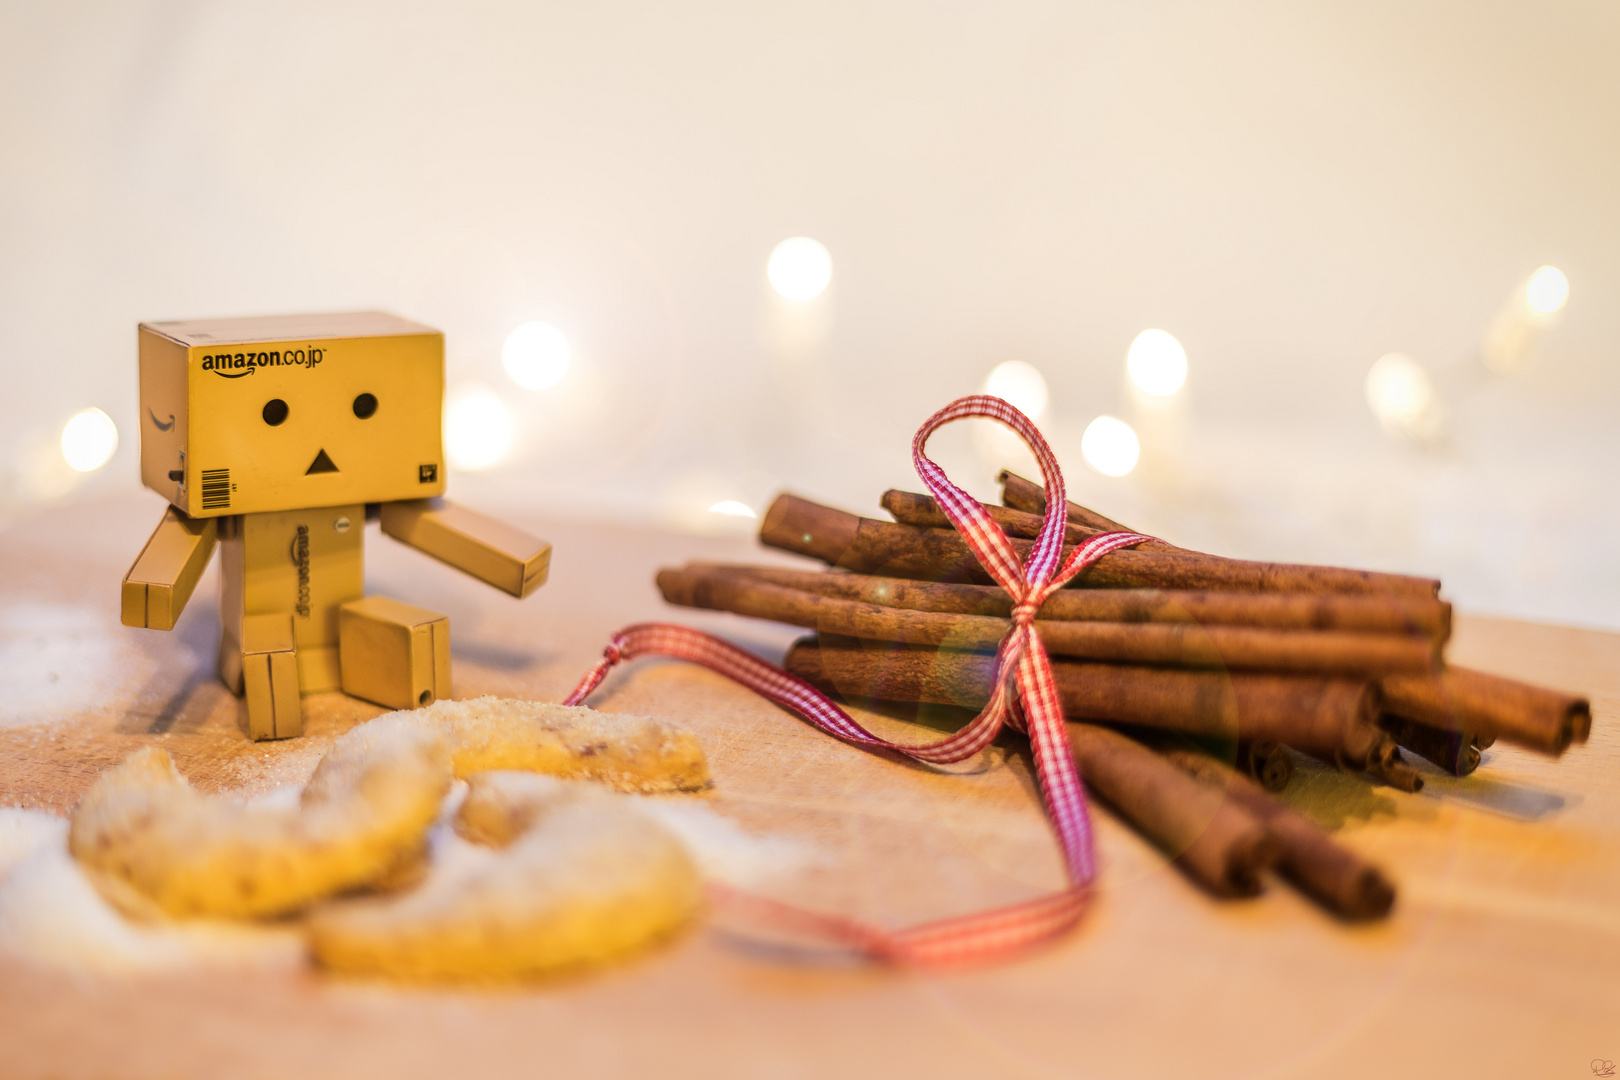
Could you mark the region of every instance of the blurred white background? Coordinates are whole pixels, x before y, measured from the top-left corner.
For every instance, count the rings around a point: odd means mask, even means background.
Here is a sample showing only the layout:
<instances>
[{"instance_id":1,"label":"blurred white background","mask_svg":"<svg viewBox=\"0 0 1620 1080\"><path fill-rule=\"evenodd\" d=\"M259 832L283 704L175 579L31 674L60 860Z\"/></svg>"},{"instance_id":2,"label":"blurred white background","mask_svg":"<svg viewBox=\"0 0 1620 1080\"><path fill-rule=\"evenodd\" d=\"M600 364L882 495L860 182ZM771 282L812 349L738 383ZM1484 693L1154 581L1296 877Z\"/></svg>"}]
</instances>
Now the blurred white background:
<instances>
[{"instance_id":1,"label":"blurred white background","mask_svg":"<svg viewBox=\"0 0 1620 1080\"><path fill-rule=\"evenodd\" d=\"M1040 421L1060 453L1074 498L1181 544L1237 555L1337 562L1439 574L1462 609L1620 628L1620 312L1620 7L1596 2L1276 3L365 4L361 2L0 4L0 522L15 529L51 505L136 487L135 324L141 320L380 307L445 329L459 462L450 494L484 508L740 531L781 486L871 513L884 486L917 487L907 445L921 419L1010 360L1033 366L1047 390ZM1126 352L1146 329L1170 333L1186 354L1185 385L1163 398L1127 383ZM962 485L988 498L1005 441L967 430L940 435L936 455ZM92 406L109 416L121 439L105 466L78 473L62 453L63 425ZM1085 463L1082 433L1101 414L1131 425L1141 450L1131 471L1112 477ZM1543 264L1567 275L1568 302L1554 317L1526 314L1523 288ZM826 289L800 300L823 276L815 257L766 274L779 242L813 237L832 261ZM1384 423L1369 406L1368 371L1389 352L1411 358L1383 365ZM105 423L78 420L78 464L95 459ZM1486 340L1505 317L1517 351L1492 366Z\"/></svg>"}]
</instances>

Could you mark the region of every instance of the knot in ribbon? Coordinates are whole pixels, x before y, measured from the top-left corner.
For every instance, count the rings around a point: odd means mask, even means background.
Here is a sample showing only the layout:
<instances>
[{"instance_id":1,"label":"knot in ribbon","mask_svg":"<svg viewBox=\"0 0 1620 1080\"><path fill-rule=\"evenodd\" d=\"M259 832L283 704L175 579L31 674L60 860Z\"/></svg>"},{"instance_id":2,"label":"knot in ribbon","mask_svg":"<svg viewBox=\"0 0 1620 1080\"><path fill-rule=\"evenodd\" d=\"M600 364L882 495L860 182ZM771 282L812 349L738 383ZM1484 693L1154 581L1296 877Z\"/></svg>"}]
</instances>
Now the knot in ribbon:
<instances>
[{"instance_id":1,"label":"knot in ribbon","mask_svg":"<svg viewBox=\"0 0 1620 1080\"><path fill-rule=\"evenodd\" d=\"M812 685L710 634L669 623L639 623L614 634L602 657L563 703L579 705L617 663L644 655L664 655L698 662L787 707L826 732L851 743L936 763L959 762L981 751L1007 726L1028 732L1043 800L1059 838L1070 884L1064 891L994 910L890 932L851 919L808 912L762 898L721 890L728 902L744 903L890 962L933 968L982 961L1019 951L1066 931L1082 917L1095 871L1092 834L1083 788L1071 751L1049 659L1035 627L1035 617L1045 599L1102 556L1151 538L1129 532L1099 533L1081 542L1063 559L1067 501L1063 477L1049 446L1029 418L1009 403L987 394L958 398L929 418L917 432L912 445L914 465L938 504L986 572L1013 600L1011 627L999 645L991 699L977 717L956 733L932 744L898 744L873 735ZM924 451L929 437L947 423L974 417L995 419L1018 432L1036 456L1048 496L1042 526L1025 561L985 507L954 485Z\"/></svg>"},{"instance_id":2,"label":"knot in ribbon","mask_svg":"<svg viewBox=\"0 0 1620 1080\"><path fill-rule=\"evenodd\" d=\"M1074 893L1085 888L1096 875L1091 829L1080 778L1075 767L1048 656L1034 626L1034 616L1046 599L1103 555L1151 538L1126 532L1096 534L1075 547L1066 561L1062 558L1067 514L1066 488L1062 473L1048 444L1030 419L1009 403L991 395L971 395L951 403L928 419L915 435L911 452L918 472L942 510L987 572L1013 599L1013 625L999 647L995 689L985 709L959 736L981 726L974 750L988 744L1017 711L1030 739L1044 802L1059 836ZM972 417L992 418L1013 429L1032 450L1041 471L1047 499L1042 526L1025 562L1020 564L1015 547L984 506L955 485L925 453L928 437L945 424Z\"/></svg>"},{"instance_id":3,"label":"knot in ribbon","mask_svg":"<svg viewBox=\"0 0 1620 1080\"><path fill-rule=\"evenodd\" d=\"M1045 598L1042 597L1041 601L1021 600L1014 604L1011 613L1012 620L1018 627L1025 627L1033 622L1038 611Z\"/></svg>"}]
</instances>

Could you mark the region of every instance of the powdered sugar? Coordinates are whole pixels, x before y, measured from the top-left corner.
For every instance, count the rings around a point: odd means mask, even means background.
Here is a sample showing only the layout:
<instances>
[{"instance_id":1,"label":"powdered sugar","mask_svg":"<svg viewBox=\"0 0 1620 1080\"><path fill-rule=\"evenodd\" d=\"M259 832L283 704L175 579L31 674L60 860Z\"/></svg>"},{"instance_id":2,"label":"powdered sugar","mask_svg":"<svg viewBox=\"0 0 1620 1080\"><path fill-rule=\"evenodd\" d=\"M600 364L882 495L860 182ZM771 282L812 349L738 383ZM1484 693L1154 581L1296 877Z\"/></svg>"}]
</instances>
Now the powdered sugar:
<instances>
[{"instance_id":1,"label":"powdered sugar","mask_svg":"<svg viewBox=\"0 0 1620 1080\"><path fill-rule=\"evenodd\" d=\"M0 954L46 967L90 973L135 973L194 967L295 967L303 963L303 937L296 927L203 921L142 923L129 919L105 900L66 849L67 821L38 811L0 807Z\"/></svg>"},{"instance_id":2,"label":"powdered sugar","mask_svg":"<svg viewBox=\"0 0 1620 1080\"><path fill-rule=\"evenodd\" d=\"M91 974L134 974L204 967L291 969L306 963L302 925L199 920L146 922L131 919L108 902L67 851L68 821L42 811L0 807L0 955L45 967ZM687 847L705 878L744 888L758 888L825 861L823 853L796 837L753 833L693 796L625 796L626 800L664 826ZM459 780L454 786L430 835L435 874L457 877L479 871L499 854L458 837L449 825L467 789ZM251 801L284 805L297 800L298 786L288 786Z\"/></svg>"},{"instance_id":3,"label":"powdered sugar","mask_svg":"<svg viewBox=\"0 0 1620 1080\"><path fill-rule=\"evenodd\" d=\"M732 819L721 814L699 800L688 797L639 797L635 801L636 806L670 830L689 850L704 878L743 888L759 888L804 869L825 863L824 854L800 839L783 835L750 833Z\"/></svg>"}]
</instances>

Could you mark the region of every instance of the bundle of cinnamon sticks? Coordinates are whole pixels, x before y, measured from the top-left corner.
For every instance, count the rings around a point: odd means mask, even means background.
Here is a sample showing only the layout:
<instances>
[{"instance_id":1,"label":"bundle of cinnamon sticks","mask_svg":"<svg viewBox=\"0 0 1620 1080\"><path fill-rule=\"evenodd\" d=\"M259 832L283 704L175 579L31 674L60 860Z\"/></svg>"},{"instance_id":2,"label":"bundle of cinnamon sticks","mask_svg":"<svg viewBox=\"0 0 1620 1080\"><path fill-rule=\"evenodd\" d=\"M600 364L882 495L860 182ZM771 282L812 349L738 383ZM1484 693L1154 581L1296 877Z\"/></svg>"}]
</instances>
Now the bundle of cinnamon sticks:
<instances>
[{"instance_id":1,"label":"bundle of cinnamon sticks","mask_svg":"<svg viewBox=\"0 0 1620 1080\"><path fill-rule=\"evenodd\" d=\"M1495 738L1554 755L1588 736L1591 712L1586 699L1444 664L1452 611L1433 579L1337 568L1242 561L1198 553L1155 540L1103 556L1045 602L1034 624L1050 656L1077 760L1088 784L1133 824L1172 853L1189 876L1220 896L1257 892L1264 870L1275 867L1332 910L1347 918L1379 917L1390 909L1395 891L1383 874L1270 794L1287 785L1296 751L1413 792L1423 781L1404 749L1459 777L1472 771ZM995 649L1011 627L1012 601L987 575L930 496L891 490L880 501L894 521L867 519L789 495L776 499L759 530L764 545L816 558L829 570L696 563L660 571L657 585L670 603L784 622L817 631L789 650L786 669L845 699L979 707L988 701L995 676ZM1040 484L1003 472L1003 506L986 506L1023 557L1041 527L1047 496ZM1125 527L1072 502L1067 505L1066 546Z\"/></svg>"}]
</instances>

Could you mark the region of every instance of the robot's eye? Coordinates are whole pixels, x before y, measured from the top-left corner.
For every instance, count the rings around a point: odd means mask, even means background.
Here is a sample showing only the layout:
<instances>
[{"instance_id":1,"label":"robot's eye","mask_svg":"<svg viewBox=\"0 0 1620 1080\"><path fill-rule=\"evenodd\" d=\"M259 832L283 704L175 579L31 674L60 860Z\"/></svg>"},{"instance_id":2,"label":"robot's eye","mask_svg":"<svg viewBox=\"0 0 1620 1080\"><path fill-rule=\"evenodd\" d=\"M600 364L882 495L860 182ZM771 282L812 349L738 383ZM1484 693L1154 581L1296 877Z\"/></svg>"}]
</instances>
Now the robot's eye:
<instances>
[{"instance_id":1,"label":"robot's eye","mask_svg":"<svg viewBox=\"0 0 1620 1080\"><path fill-rule=\"evenodd\" d=\"M262 418L269 426L277 426L284 422L289 414L289 407L284 400L277 398L266 403L262 411Z\"/></svg>"},{"instance_id":2,"label":"robot's eye","mask_svg":"<svg viewBox=\"0 0 1620 1080\"><path fill-rule=\"evenodd\" d=\"M352 406L354 414L361 419L368 419L375 413L378 405L377 397L370 393L362 393L355 398Z\"/></svg>"}]
</instances>

